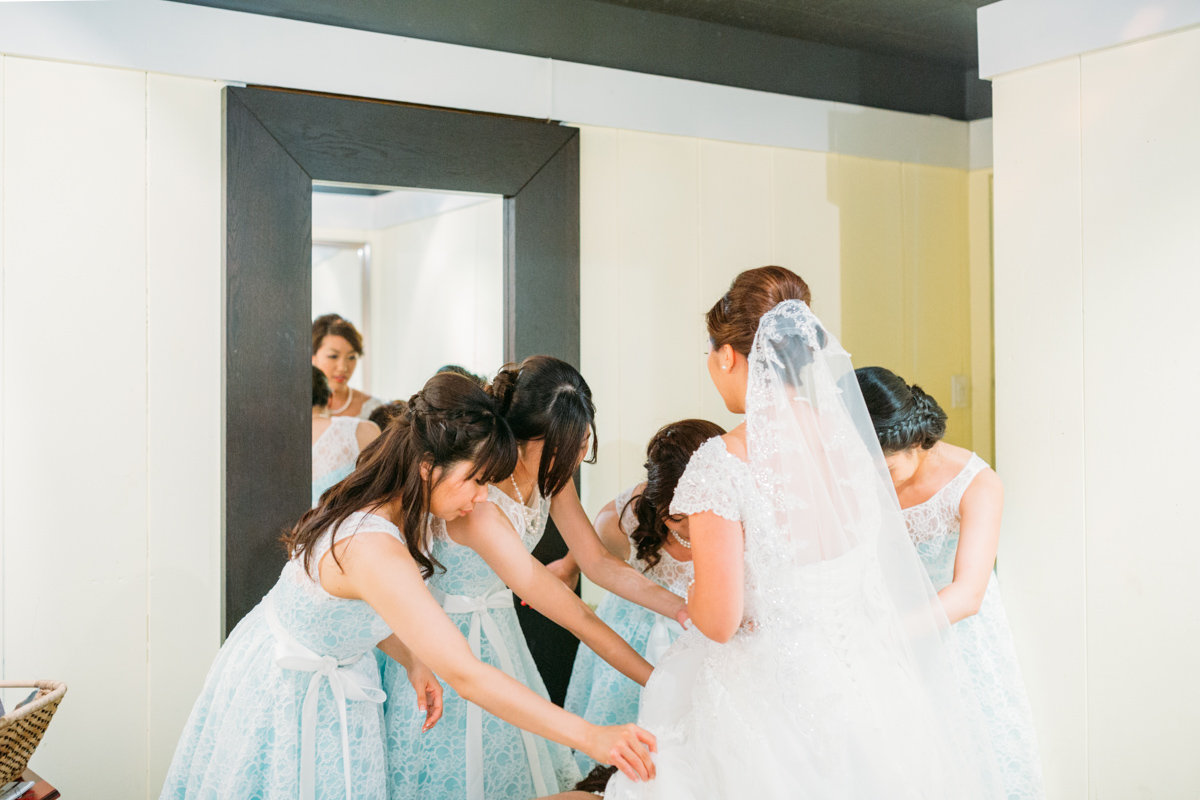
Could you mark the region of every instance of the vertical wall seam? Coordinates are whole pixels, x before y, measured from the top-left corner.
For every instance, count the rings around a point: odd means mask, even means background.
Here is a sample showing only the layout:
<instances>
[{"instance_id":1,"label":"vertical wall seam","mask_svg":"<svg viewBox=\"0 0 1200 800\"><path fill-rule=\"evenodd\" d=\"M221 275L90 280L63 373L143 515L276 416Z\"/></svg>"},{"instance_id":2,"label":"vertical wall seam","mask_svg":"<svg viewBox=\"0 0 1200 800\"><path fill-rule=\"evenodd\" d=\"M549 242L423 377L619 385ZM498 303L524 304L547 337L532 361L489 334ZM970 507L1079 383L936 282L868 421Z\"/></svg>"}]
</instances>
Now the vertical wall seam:
<instances>
[{"instance_id":1,"label":"vertical wall seam","mask_svg":"<svg viewBox=\"0 0 1200 800\"><path fill-rule=\"evenodd\" d=\"M4 473L4 467L7 460L5 431L6 425L6 405L3 401L4 381L4 348L5 340L3 327L6 316L3 312L7 297L5 252L7 248L6 227L6 193L4 185L7 149L6 124L7 72L6 56L0 55L0 195L0 478ZM6 572L6 502L5 481L0 479L0 577ZM6 664L7 646L6 597L0 595L0 679L8 679ZM0 592L4 592L7 581L0 579Z\"/></svg>"},{"instance_id":2,"label":"vertical wall seam","mask_svg":"<svg viewBox=\"0 0 1200 800\"><path fill-rule=\"evenodd\" d=\"M1089 648L1089 617L1090 598L1088 581L1087 468L1087 398L1086 319L1084 247L1084 208L1083 111L1083 97L1082 84L1083 56L1077 56L1077 81L1078 103L1077 114L1079 153L1079 235L1080 315L1081 396L1082 404L1080 417L1082 426L1081 446L1083 477L1083 505L1082 509L1083 529L1084 614L1084 680L1085 703L1084 712L1085 792L1091 792L1090 701L1088 660Z\"/></svg>"},{"instance_id":3,"label":"vertical wall seam","mask_svg":"<svg viewBox=\"0 0 1200 800\"><path fill-rule=\"evenodd\" d=\"M145 447L146 488L145 499L146 575L145 590L146 616L145 621L146 641L145 645L146 673L145 761L144 770L147 800L152 800L150 783L152 691L151 654L151 524L150 465L151 443L150 394L151 333L150 328L150 256L149 238L150 122L149 74L144 72L144 155L143 214L145 339L144 366L146 377L144 392L146 420L145 425Z\"/></svg>"},{"instance_id":4,"label":"vertical wall seam","mask_svg":"<svg viewBox=\"0 0 1200 800\"><path fill-rule=\"evenodd\" d=\"M624 243L622 219L623 206L621 150L622 131L617 129L614 133L614 172L616 183L616 216L617 262L613 266L617 297L617 307L621 309L622 287L622 270ZM623 491L625 484L622 472L623 459L621 453L624 431L622 407L620 402L622 378L621 372L623 363L622 352L624 326L618 313L616 328L616 346L617 360L615 373L616 381L616 395L612 406L616 409L617 447L615 458L617 463L617 491Z\"/></svg>"},{"instance_id":5,"label":"vertical wall seam","mask_svg":"<svg viewBox=\"0 0 1200 800\"><path fill-rule=\"evenodd\" d=\"M707 288L704 281L704 264L703 203L703 140L695 137L696 155L696 179L697 183L696 204L695 210L697 226L697 257L695 265L697 280L698 294L700 298L700 310L704 307L703 293ZM697 376L695 402L694 408L701 409L703 400L703 380L707 370L697 370Z\"/></svg>"}]
</instances>

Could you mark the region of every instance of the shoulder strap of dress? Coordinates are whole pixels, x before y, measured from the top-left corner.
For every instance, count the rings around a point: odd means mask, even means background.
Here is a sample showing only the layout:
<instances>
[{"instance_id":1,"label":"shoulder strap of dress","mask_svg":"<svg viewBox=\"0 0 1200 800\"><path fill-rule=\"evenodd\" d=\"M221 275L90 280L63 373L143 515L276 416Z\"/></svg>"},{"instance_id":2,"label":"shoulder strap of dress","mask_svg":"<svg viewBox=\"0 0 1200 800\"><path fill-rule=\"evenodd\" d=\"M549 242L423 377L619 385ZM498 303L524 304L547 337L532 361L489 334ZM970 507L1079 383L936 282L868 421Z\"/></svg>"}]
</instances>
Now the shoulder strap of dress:
<instances>
[{"instance_id":1,"label":"shoulder strap of dress","mask_svg":"<svg viewBox=\"0 0 1200 800\"><path fill-rule=\"evenodd\" d=\"M967 463L956 477L952 481L945 494L946 502L957 512L964 494L971 483L978 474L990 466L976 454L972 453Z\"/></svg>"}]
</instances>

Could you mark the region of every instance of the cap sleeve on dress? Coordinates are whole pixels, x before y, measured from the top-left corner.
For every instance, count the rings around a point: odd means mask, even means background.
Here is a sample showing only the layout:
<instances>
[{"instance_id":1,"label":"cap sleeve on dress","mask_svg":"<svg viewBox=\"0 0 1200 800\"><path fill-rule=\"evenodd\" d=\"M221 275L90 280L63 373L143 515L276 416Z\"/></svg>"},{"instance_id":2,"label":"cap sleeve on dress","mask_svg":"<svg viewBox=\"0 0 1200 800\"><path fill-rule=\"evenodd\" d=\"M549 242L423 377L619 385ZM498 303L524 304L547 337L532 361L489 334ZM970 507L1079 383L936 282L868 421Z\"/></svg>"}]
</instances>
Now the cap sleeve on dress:
<instances>
[{"instance_id":1,"label":"cap sleeve on dress","mask_svg":"<svg viewBox=\"0 0 1200 800\"><path fill-rule=\"evenodd\" d=\"M720 437L714 437L701 446L692 456L676 488L670 507L670 514L690 515L710 511L728 520L736 522L741 522L737 493L730 461L733 457L727 451Z\"/></svg>"}]
</instances>

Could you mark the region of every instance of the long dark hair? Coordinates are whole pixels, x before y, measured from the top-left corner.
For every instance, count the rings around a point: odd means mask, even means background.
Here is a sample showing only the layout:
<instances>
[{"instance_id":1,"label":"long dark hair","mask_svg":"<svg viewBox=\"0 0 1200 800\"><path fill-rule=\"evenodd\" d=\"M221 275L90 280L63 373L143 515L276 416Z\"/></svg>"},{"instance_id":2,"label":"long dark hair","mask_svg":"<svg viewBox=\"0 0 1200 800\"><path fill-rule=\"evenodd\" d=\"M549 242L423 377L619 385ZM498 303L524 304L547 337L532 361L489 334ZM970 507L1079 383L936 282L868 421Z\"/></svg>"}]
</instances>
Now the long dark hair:
<instances>
[{"instance_id":1,"label":"long dark hair","mask_svg":"<svg viewBox=\"0 0 1200 800\"><path fill-rule=\"evenodd\" d=\"M568 484L576 468L576 456L590 430L592 437L592 448L586 463L595 463L597 444L594 407L589 386L578 371L565 361L549 356L529 356L519 364L508 364L502 367L487 389L496 402L518 441L543 440L543 448L538 471L538 487L543 497L552 497Z\"/></svg>"},{"instance_id":2,"label":"long dark hair","mask_svg":"<svg viewBox=\"0 0 1200 800\"><path fill-rule=\"evenodd\" d=\"M702 444L712 438L727 433L720 425L701 419L687 419L666 425L655 434L647 445L647 460L645 464L647 479L642 493L630 500L638 523L630 537L636 546L636 557L649 567L655 566L661 559L661 550L669 534L664 520L670 516L669 507L678 483L691 457ZM624 509L618 509L619 514L624 514Z\"/></svg>"},{"instance_id":3,"label":"long dark hair","mask_svg":"<svg viewBox=\"0 0 1200 800\"><path fill-rule=\"evenodd\" d=\"M936 400L914 384L910 386L896 374L883 367L863 367L854 371L882 449L885 454L899 453L919 446L923 449L930 449L945 436L947 416Z\"/></svg>"},{"instance_id":4,"label":"long dark hair","mask_svg":"<svg viewBox=\"0 0 1200 800\"><path fill-rule=\"evenodd\" d=\"M441 467L443 478L456 462L472 462L477 480L495 482L513 473L518 457L516 440L493 400L478 385L461 375L436 374L408 401L405 411L376 439L363 450L351 475L324 493L317 507L307 512L284 540L291 558L302 557L306 571L311 571L312 548L324 533L341 525L354 511L372 511L399 498L403 512L401 528L408 551L427 579L440 566L429 554L429 501L436 484L421 478L420 465L428 465L431 478L434 470Z\"/></svg>"}]
</instances>

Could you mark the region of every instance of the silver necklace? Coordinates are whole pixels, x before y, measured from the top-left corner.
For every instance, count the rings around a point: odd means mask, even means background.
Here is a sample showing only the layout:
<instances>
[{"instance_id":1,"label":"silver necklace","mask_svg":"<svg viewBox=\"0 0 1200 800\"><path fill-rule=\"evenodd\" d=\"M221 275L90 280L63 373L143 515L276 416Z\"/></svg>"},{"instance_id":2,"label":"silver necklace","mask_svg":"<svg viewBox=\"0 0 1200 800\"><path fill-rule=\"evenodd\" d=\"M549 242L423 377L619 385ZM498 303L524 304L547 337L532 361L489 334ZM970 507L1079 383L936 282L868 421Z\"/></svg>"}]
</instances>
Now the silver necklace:
<instances>
[{"instance_id":1,"label":"silver necklace","mask_svg":"<svg viewBox=\"0 0 1200 800\"><path fill-rule=\"evenodd\" d=\"M682 546L687 549L692 549L692 545L690 540L686 540L681 537L676 531L670 530L671 536Z\"/></svg>"},{"instance_id":2,"label":"silver necklace","mask_svg":"<svg viewBox=\"0 0 1200 800\"><path fill-rule=\"evenodd\" d=\"M348 398L345 404L341 407L335 410L329 411L330 415L337 415L348 409L352 402L354 394L354 391L352 387L348 387Z\"/></svg>"}]
</instances>

